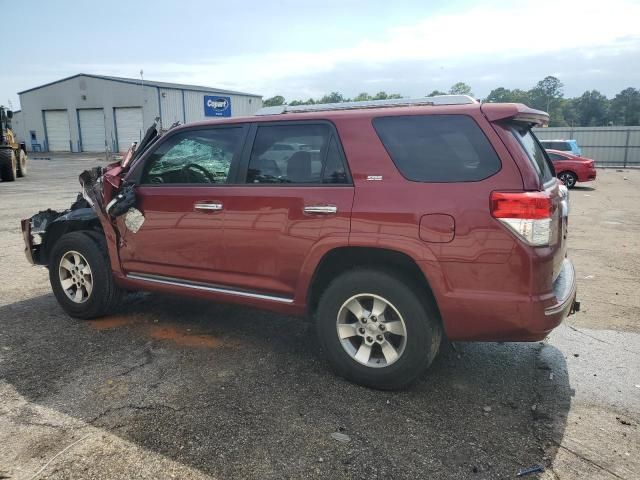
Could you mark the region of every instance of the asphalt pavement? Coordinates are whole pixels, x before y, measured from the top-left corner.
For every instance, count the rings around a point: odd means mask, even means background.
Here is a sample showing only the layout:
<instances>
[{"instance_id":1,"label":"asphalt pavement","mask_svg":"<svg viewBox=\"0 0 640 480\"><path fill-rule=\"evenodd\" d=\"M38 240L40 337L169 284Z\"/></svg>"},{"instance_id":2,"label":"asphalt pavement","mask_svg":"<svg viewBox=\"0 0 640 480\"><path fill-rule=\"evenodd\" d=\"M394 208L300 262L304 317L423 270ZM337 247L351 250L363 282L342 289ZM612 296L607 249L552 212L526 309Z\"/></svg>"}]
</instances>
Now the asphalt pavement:
<instances>
[{"instance_id":1,"label":"asphalt pavement","mask_svg":"<svg viewBox=\"0 0 640 480\"><path fill-rule=\"evenodd\" d=\"M46 269L28 266L23 253L18 220L46 207L66 208L78 190L77 175L86 167L105 163L96 157L53 157L49 160L32 160L28 177L13 183L0 183L0 473L0 478L24 479L37 478L261 478L378 478L483 479L514 478L520 468L542 465L546 471L525 478L640 479L640 338L635 300L629 289L638 284L637 268L617 287L620 319L609 323L596 307L571 318L542 343L484 343L447 345L425 376L408 391L382 392L359 387L334 376L324 361L311 322L246 308L155 294L133 294L113 316L91 321L74 320L61 311L50 291ZM579 214L584 195L616 196L620 182L640 182L640 173L602 172L595 189L572 192L577 224L592 237L605 227ZM597 284L605 269L586 281L581 273L580 291L590 300L609 286ZM637 222L628 226L631 237L640 230ZM632 241L626 246L637 255L640 247ZM594 240L589 248L607 248ZM583 270L594 271L585 258Z\"/></svg>"}]
</instances>

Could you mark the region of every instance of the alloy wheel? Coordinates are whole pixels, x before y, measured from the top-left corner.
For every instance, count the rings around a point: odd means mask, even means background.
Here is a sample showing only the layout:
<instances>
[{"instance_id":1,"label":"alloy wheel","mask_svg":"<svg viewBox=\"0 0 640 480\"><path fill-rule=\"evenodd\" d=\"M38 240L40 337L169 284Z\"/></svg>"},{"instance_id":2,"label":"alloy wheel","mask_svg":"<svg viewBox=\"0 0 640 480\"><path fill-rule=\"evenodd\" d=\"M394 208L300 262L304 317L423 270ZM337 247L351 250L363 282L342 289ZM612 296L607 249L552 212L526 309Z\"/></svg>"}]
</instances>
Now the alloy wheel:
<instances>
[{"instance_id":1,"label":"alloy wheel","mask_svg":"<svg viewBox=\"0 0 640 480\"><path fill-rule=\"evenodd\" d=\"M68 251L62 257L59 266L59 279L61 287L69 299L75 303L83 303L88 300L93 289L93 278L91 269L85 257L77 251Z\"/></svg>"},{"instance_id":2,"label":"alloy wheel","mask_svg":"<svg viewBox=\"0 0 640 480\"><path fill-rule=\"evenodd\" d=\"M396 362L403 354L407 341L407 331L405 323L399 312L389 301L378 295L365 293L356 295L348 299L341 307L338 312L336 324L337 333L343 348L357 362L368 367L379 368L388 366Z\"/></svg>"},{"instance_id":3,"label":"alloy wheel","mask_svg":"<svg viewBox=\"0 0 640 480\"><path fill-rule=\"evenodd\" d=\"M575 179L573 175L569 173L564 173L560 174L559 179L569 188L573 187L575 183Z\"/></svg>"}]
</instances>

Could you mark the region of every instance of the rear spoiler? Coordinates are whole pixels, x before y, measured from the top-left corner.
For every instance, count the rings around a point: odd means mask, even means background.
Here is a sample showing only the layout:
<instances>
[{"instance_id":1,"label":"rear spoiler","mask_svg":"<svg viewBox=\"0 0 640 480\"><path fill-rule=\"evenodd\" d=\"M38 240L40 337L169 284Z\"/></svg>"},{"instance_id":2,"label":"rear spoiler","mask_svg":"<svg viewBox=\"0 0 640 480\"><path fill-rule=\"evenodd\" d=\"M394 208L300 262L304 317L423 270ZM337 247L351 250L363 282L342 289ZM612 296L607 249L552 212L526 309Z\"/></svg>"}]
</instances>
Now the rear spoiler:
<instances>
[{"instance_id":1,"label":"rear spoiler","mask_svg":"<svg viewBox=\"0 0 640 480\"><path fill-rule=\"evenodd\" d=\"M546 126L549 121L549 117L548 113L539 110L533 109L523 104L517 103L483 103L481 106L481 111L490 122L508 121L509 120L527 123L536 126Z\"/></svg>"}]
</instances>

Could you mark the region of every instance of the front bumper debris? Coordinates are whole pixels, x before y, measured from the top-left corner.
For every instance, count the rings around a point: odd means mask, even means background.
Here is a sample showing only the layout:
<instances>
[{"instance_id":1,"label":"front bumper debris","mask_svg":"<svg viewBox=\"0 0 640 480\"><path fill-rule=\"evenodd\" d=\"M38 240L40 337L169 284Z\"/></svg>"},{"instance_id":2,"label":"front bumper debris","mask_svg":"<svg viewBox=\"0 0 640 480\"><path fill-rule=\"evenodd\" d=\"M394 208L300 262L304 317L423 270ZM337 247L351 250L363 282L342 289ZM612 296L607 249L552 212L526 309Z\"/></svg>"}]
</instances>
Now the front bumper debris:
<instances>
[{"instance_id":1,"label":"front bumper debris","mask_svg":"<svg viewBox=\"0 0 640 480\"><path fill-rule=\"evenodd\" d=\"M50 209L41 211L29 218L21 220L21 228L25 245L25 255L28 261L32 264L40 264L40 251L47 228L58 218L67 212L60 212Z\"/></svg>"},{"instance_id":2,"label":"front bumper debris","mask_svg":"<svg viewBox=\"0 0 640 480\"><path fill-rule=\"evenodd\" d=\"M23 235L25 246L24 252L27 259L30 264L36 265L33 256L33 244L31 234L31 219L22 219L21 222L21 227Z\"/></svg>"}]
</instances>

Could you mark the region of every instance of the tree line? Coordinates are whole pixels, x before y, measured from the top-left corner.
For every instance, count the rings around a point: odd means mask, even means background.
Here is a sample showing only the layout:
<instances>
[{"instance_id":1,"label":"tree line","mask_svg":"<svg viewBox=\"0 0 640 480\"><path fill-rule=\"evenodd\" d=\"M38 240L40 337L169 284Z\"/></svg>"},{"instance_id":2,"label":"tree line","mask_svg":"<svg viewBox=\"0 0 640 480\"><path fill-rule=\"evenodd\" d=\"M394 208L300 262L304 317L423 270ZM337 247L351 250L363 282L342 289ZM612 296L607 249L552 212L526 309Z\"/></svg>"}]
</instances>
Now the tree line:
<instances>
[{"instance_id":1,"label":"tree line","mask_svg":"<svg viewBox=\"0 0 640 480\"><path fill-rule=\"evenodd\" d=\"M523 103L531 107L549 112L550 118L549 126L569 126L573 127L584 126L640 126L640 90L632 87L625 88L610 99L597 90L589 90L577 97L565 98L563 91L564 86L560 80L553 76L547 76L529 90L500 88L493 89L482 102L508 102ZM363 92L352 98L344 97L340 92L333 92L318 99L296 100L287 102L283 96L278 95L264 100L264 106L292 105L290 106L316 104L350 102L404 98L400 93L387 94L384 90L373 95ZM472 88L464 82L457 82L447 91L434 90L425 96L432 96L450 94L460 94L473 96Z\"/></svg>"}]
</instances>

